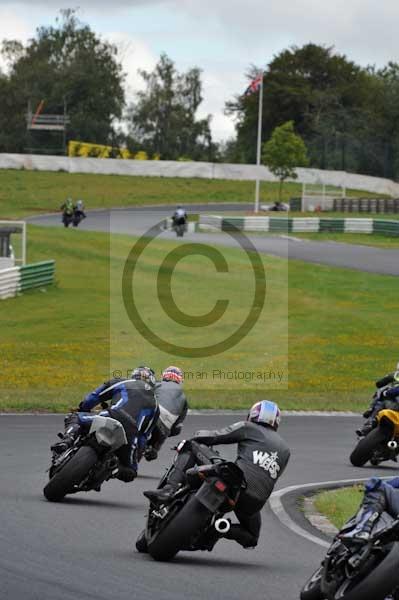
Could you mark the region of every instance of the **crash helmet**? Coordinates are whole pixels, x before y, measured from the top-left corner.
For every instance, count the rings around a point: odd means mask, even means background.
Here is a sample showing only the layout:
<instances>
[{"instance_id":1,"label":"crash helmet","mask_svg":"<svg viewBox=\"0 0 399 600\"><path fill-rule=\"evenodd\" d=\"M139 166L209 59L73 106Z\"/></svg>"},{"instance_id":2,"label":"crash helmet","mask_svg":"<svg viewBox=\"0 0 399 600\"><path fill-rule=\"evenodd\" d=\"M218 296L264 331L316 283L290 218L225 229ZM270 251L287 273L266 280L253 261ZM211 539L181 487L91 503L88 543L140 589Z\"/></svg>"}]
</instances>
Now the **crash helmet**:
<instances>
[{"instance_id":1,"label":"crash helmet","mask_svg":"<svg viewBox=\"0 0 399 600\"><path fill-rule=\"evenodd\" d=\"M162 373L162 380L165 381L172 381L179 384L183 383L184 377L183 371L179 368L175 366L168 366Z\"/></svg>"},{"instance_id":2,"label":"crash helmet","mask_svg":"<svg viewBox=\"0 0 399 600\"><path fill-rule=\"evenodd\" d=\"M267 400L263 400L254 404L251 408L247 416L247 420L261 425L268 426L276 430L278 429L280 423L281 415L280 410L277 404L271 401Z\"/></svg>"},{"instance_id":3,"label":"crash helmet","mask_svg":"<svg viewBox=\"0 0 399 600\"><path fill-rule=\"evenodd\" d=\"M156 379L154 370L147 366L139 366L132 371L131 378L135 380L139 380L143 381L153 387L154 387L156 383Z\"/></svg>"}]
</instances>

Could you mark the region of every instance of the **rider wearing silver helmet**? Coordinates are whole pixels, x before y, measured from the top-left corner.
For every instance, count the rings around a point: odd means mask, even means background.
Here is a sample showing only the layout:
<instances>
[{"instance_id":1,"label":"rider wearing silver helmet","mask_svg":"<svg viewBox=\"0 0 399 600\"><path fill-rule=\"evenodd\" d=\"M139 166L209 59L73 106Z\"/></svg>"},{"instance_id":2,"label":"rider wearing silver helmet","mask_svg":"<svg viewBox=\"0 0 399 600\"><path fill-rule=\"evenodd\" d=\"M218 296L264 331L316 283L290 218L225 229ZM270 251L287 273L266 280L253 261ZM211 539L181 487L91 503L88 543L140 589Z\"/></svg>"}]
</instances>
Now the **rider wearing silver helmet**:
<instances>
[{"instance_id":1,"label":"rider wearing silver helmet","mask_svg":"<svg viewBox=\"0 0 399 600\"><path fill-rule=\"evenodd\" d=\"M220 537L235 540L244 547L253 547L257 545L261 526L260 512L273 490L274 486L286 467L290 456L290 451L286 443L277 432L280 421L280 410L274 402L263 400L253 405L248 413L247 420L239 422L220 430L212 431L197 431L192 439L199 443L211 446L222 444L238 444L236 462L243 472L248 486L241 493L235 511L239 524L232 525L226 535L215 534L215 538L209 541L209 551ZM159 490L144 492L152 502L168 502L180 486L185 480L185 472L195 465L195 458L187 443L179 454L165 486Z\"/></svg>"}]
</instances>

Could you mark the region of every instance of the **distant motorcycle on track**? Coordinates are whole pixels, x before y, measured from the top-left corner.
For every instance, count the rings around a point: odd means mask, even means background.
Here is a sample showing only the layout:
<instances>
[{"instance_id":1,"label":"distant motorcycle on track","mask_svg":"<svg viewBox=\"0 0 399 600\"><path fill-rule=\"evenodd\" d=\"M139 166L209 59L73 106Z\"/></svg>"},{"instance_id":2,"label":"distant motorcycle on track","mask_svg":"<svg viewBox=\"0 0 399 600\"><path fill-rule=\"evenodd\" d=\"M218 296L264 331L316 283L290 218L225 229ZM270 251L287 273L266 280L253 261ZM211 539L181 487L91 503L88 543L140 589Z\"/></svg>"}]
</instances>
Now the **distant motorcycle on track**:
<instances>
[{"instance_id":1,"label":"distant motorcycle on track","mask_svg":"<svg viewBox=\"0 0 399 600\"><path fill-rule=\"evenodd\" d=\"M73 213L69 214L70 213L63 213L62 218L62 222L65 228L69 227L69 225L73 223Z\"/></svg>"},{"instance_id":2,"label":"distant motorcycle on track","mask_svg":"<svg viewBox=\"0 0 399 600\"><path fill-rule=\"evenodd\" d=\"M73 214L72 221L73 227L78 227L78 226L83 219L86 218L85 212L78 210L75 209Z\"/></svg>"}]
</instances>

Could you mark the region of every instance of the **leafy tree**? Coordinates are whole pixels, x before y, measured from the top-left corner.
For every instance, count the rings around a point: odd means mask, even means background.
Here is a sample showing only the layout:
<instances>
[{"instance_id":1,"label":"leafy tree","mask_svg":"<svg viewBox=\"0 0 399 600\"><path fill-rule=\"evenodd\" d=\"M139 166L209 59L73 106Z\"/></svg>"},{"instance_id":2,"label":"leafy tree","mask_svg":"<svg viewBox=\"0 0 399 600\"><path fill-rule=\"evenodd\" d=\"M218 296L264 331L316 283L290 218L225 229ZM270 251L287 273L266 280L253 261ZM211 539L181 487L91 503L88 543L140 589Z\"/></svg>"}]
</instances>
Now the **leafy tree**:
<instances>
[{"instance_id":1,"label":"leafy tree","mask_svg":"<svg viewBox=\"0 0 399 600\"><path fill-rule=\"evenodd\" d=\"M146 85L146 89L137 93L137 101L130 106L128 112L129 133L150 155L159 154L162 159L177 159L181 157L188 157L193 160L204 159L212 160L215 152L215 147L212 141L210 126L210 116L204 119L197 119L196 114L203 99L202 94L201 71L197 68L190 69L185 73L179 73L176 69L174 63L166 54L162 54L159 61L152 72L139 71Z\"/></svg>"},{"instance_id":2,"label":"leafy tree","mask_svg":"<svg viewBox=\"0 0 399 600\"><path fill-rule=\"evenodd\" d=\"M293 178L297 178L296 167L306 166L308 163L306 147L301 137L295 133L293 121L289 121L275 128L271 137L262 147L262 160L265 165L269 167L270 171L279 178L279 202L281 202L281 196L283 183L288 177Z\"/></svg>"},{"instance_id":3,"label":"leafy tree","mask_svg":"<svg viewBox=\"0 0 399 600\"><path fill-rule=\"evenodd\" d=\"M264 70L264 90L262 135L263 139L269 138L275 127L293 119L297 131L308 143L313 164L323 167L327 166L325 155L326 137L346 135L354 117L356 122L361 122L364 111L371 99L371 79L369 73L345 57L334 53L332 49L310 43L300 48L295 47L285 50L275 57L265 69L252 66L248 73L248 78L252 78L260 70ZM235 115L237 119L237 141L242 150L242 161L255 162L257 119L257 95L237 97L226 105L226 113Z\"/></svg>"},{"instance_id":4,"label":"leafy tree","mask_svg":"<svg viewBox=\"0 0 399 600\"><path fill-rule=\"evenodd\" d=\"M22 151L26 144L25 117L28 100L34 109L43 98L45 100L44 112L62 114L65 100L70 118L68 132L69 138L99 143L106 143L112 132L112 121L121 117L124 104L123 75L120 65L117 60L117 48L96 36L87 25L81 24L73 10L64 10L54 26L38 28L35 38L29 40L26 46L14 40L3 41L2 54L7 59L9 67L5 79L5 89L0 85L0 100L7 110L3 111L4 125L3 134L0 138L0 149L10 151ZM40 139L43 145L59 144L59 139L55 142L52 135L42 132ZM2 102L8 98L8 105Z\"/></svg>"}]
</instances>

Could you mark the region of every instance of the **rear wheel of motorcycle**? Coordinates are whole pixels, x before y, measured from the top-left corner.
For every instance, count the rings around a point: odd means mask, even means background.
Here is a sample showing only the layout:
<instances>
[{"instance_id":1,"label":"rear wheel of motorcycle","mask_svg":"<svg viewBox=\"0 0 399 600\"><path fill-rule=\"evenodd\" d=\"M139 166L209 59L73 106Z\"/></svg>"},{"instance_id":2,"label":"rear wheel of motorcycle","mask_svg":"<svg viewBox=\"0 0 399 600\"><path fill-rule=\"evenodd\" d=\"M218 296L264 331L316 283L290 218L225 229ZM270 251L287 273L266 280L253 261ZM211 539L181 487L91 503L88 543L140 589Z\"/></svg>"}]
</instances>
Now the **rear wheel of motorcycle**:
<instances>
[{"instance_id":1,"label":"rear wheel of motorcycle","mask_svg":"<svg viewBox=\"0 0 399 600\"><path fill-rule=\"evenodd\" d=\"M162 561L166 561L170 560L182 549L188 546L192 537L204 529L212 514L209 510L204 507L193 495L178 514L171 520L155 539L148 544L148 552L155 560Z\"/></svg>"},{"instance_id":2,"label":"rear wheel of motorcycle","mask_svg":"<svg viewBox=\"0 0 399 600\"><path fill-rule=\"evenodd\" d=\"M302 589L300 595L300 600L324 600L325 597L321 590L321 580L324 567L320 566L306 583Z\"/></svg>"},{"instance_id":3,"label":"rear wheel of motorcycle","mask_svg":"<svg viewBox=\"0 0 399 600\"><path fill-rule=\"evenodd\" d=\"M82 446L64 467L53 476L44 488L43 493L47 500L54 502L61 501L65 495L72 492L75 486L79 484L98 460L97 455L93 448L86 446Z\"/></svg>"},{"instance_id":4,"label":"rear wheel of motorcycle","mask_svg":"<svg viewBox=\"0 0 399 600\"><path fill-rule=\"evenodd\" d=\"M374 451L378 446L388 440L386 435L382 432L380 428L376 428L369 432L364 438L360 440L355 448L352 452L350 456L350 460L353 466L357 467L361 467L371 458Z\"/></svg>"},{"instance_id":5,"label":"rear wheel of motorcycle","mask_svg":"<svg viewBox=\"0 0 399 600\"><path fill-rule=\"evenodd\" d=\"M353 580L346 580L335 593L331 600L384 600L399 584L399 572L398 568L399 558L399 543L395 543L389 553L372 572L357 585Z\"/></svg>"}]
</instances>

